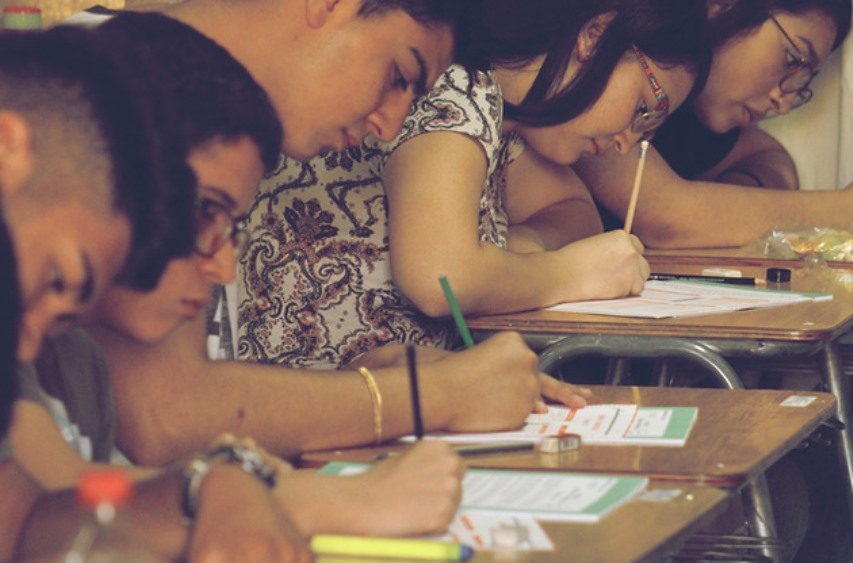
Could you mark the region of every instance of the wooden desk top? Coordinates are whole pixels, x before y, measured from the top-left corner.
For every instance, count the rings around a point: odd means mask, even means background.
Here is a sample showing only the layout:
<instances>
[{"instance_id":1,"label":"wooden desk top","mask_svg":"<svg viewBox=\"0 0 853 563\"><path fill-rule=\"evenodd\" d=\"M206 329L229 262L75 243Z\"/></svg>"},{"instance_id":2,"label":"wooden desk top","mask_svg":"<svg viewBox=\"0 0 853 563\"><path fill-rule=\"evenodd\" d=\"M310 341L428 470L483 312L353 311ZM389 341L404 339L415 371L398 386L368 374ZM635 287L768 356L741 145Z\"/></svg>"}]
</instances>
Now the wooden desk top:
<instances>
[{"instance_id":1,"label":"wooden desk top","mask_svg":"<svg viewBox=\"0 0 853 563\"><path fill-rule=\"evenodd\" d=\"M678 549L683 541L724 509L731 492L689 484L681 484L676 488L682 492L675 498L662 503L635 499L606 516L598 523L541 523L555 545L555 550L548 552L476 552L471 563L510 562L564 563L568 561L582 561L586 563L625 563L641 561L659 561L674 550ZM319 556L316 563L388 563L388 559L357 557ZM668 486L651 485L649 489L674 489Z\"/></svg>"},{"instance_id":2,"label":"wooden desk top","mask_svg":"<svg viewBox=\"0 0 853 563\"><path fill-rule=\"evenodd\" d=\"M585 472L632 473L647 475L658 481L696 482L723 487L738 487L767 468L808 436L835 412L836 399L827 393L780 390L741 390L612 386L593 386L595 403L635 403L646 406L699 406L697 421L684 447L618 446L584 445L577 451L558 454L543 454L533 451L472 456L465 458L469 466L512 469L540 469ZM377 454L385 451L406 449L407 445L393 444L383 447L331 451L304 454L301 459L303 465L316 467L333 460L372 461ZM784 407L779 404L792 395L814 397L814 401L806 407Z\"/></svg>"},{"instance_id":3,"label":"wooden desk top","mask_svg":"<svg viewBox=\"0 0 853 563\"><path fill-rule=\"evenodd\" d=\"M707 264L712 262L719 266L743 266L778 267L792 269L799 269L805 267L805 260L801 258L790 259L768 258L760 251L750 246L738 248L714 248L673 250L651 249L646 249L644 254L651 264L661 259L666 260L674 259L686 264ZM826 261L827 266L838 269L853 269L853 262Z\"/></svg>"},{"instance_id":4,"label":"wooden desk top","mask_svg":"<svg viewBox=\"0 0 853 563\"><path fill-rule=\"evenodd\" d=\"M648 319L582 314L542 310L468 318L468 325L472 330L489 332L505 330L512 330L527 334L563 335L568 334L610 334L679 337L698 339L774 340L790 342L828 342L850 330L853 325L853 272L846 270L822 269L792 270L792 282L784 286L796 291L831 293L834 299L826 302L804 303L769 309L745 311L686 318ZM718 263L687 264L661 259L652 263L652 271L667 273L700 274L703 268ZM738 266L744 276L764 278L765 268Z\"/></svg>"},{"instance_id":5,"label":"wooden desk top","mask_svg":"<svg viewBox=\"0 0 853 563\"><path fill-rule=\"evenodd\" d=\"M683 493L673 500L666 502L632 501L608 515L597 524L542 523L557 548L552 552L534 552L510 559L514 561L534 561L538 563L564 563L568 561L581 561L585 563L624 563L640 561L659 561L678 547L690 535L722 511L731 493L708 487L681 483L676 486L650 485L650 489L680 489ZM506 562L505 554L481 552L474 556L473 563Z\"/></svg>"}]
</instances>

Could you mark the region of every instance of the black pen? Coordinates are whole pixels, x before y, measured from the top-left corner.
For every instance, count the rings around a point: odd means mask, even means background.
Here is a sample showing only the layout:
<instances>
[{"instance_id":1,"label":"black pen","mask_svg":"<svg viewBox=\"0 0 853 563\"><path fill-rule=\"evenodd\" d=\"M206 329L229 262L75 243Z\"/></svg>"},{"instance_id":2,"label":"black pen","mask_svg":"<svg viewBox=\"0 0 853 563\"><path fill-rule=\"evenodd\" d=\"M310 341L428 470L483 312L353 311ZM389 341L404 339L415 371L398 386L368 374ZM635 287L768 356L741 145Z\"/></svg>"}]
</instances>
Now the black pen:
<instances>
[{"instance_id":1,"label":"black pen","mask_svg":"<svg viewBox=\"0 0 853 563\"><path fill-rule=\"evenodd\" d=\"M414 434L418 440L422 439L424 433L420 405L416 362L414 345L410 344L406 346L406 355L410 384L410 388L412 408L412 413L414 425Z\"/></svg>"},{"instance_id":2,"label":"black pen","mask_svg":"<svg viewBox=\"0 0 853 563\"><path fill-rule=\"evenodd\" d=\"M740 285L755 285L758 283L763 283L763 280L752 277L738 277L712 276L681 274L659 273L650 273L648 281L696 281Z\"/></svg>"},{"instance_id":3,"label":"black pen","mask_svg":"<svg viewBox=\"0 0 853 563\"><path fill-rule=\"evenodd\" d=\"M512 441L508 442L501 442L485 443L455 447L454 450L459 456L467 456L506 453L530 450L533 450L536 444L529 441ZM373 461L381 461L401 454L399 451L386 451L374 457Z\"/></svg>"},{"instance_id":4,"label":"black pen","mask_svg":"<svg viewBox=\"0 0 853 563\"><path fill-rule=\"evenodd\" d=\"M513 441L509 442L505 442L487 443L456 447L455 451L458 455L462 456L486 454L504 453L518 451L531 450L535 447L535 442L523 441Z\"/></svg>"}]
</instances>

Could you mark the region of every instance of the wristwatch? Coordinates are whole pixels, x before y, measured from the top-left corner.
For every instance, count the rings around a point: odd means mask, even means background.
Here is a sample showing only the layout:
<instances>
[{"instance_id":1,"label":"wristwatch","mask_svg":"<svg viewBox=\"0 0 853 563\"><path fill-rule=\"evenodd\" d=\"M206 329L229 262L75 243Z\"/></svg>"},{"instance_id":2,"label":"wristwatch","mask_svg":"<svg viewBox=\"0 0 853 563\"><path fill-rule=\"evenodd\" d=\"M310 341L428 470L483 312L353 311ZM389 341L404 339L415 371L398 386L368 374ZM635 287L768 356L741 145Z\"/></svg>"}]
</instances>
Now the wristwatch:
<instances>
[{"instance_id":1,"label":"wristwatch","mask_svg":"<svg viewBox=\"0 0 853 563\"><path fill-rule=\"evenodd\" d=\"M194 519L198 509L200 488L204 478L214 465L224 463L236 465L246 472L256 477L269 488L273 488L276 483L276 470L264 460L263 455L257 450L243 444L238 442L219 445L201 455L194 457L185 465L182 476L181 491L181 508L185 523L191 524Z\"/></svg>"}]
</instances>

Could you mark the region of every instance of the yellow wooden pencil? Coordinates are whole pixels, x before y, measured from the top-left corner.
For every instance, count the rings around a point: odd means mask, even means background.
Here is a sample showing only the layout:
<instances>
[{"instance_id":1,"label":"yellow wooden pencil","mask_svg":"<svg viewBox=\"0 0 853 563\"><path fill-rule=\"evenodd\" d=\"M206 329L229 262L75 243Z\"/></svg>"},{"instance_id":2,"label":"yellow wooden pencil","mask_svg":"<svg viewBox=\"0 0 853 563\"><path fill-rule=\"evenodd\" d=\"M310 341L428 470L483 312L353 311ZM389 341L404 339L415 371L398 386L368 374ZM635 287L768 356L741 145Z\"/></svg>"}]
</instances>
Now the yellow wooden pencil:
<instances>
[{"instance_id":1,"label":"yellow wooden pencil","mask_svg":"<svg viewBox=\"0 0 853 563\"><path fill-rule=\"evenodd\" d=\"M640 144L640 152L632 190L629 202L629 206L626 215L624 230L630 234L634 217L638 195L644 169L649 142L648 140L643 140Z\"/></svg>"}]
</instances>

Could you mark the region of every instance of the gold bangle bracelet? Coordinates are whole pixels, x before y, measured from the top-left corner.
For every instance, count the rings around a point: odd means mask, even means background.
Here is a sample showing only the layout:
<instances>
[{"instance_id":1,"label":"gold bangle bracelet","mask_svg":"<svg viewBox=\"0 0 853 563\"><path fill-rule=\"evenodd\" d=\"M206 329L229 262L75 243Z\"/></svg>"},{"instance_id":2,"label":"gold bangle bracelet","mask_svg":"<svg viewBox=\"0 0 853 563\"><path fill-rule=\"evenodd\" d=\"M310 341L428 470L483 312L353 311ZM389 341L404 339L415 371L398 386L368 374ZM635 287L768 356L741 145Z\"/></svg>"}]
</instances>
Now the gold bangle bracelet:
<instances>
[{"instance_id":1,"label":"gold bangle bracelet","mask_svg":"<svg viewBox=\"0 0 853 563\"><path fill-rule=\"evenodd\" d=\"M375 378L371 372L366 367L359 367L358 372L363 378L369 390L374 414L374 441L375 445L379 445L382 441L382 395L376 383Z\"/></svg>"}]
</instances>

